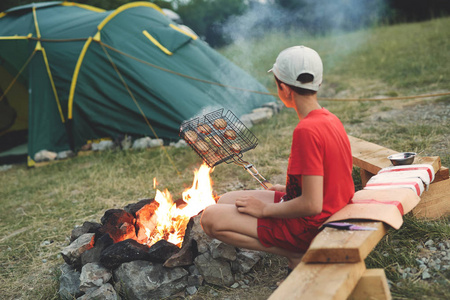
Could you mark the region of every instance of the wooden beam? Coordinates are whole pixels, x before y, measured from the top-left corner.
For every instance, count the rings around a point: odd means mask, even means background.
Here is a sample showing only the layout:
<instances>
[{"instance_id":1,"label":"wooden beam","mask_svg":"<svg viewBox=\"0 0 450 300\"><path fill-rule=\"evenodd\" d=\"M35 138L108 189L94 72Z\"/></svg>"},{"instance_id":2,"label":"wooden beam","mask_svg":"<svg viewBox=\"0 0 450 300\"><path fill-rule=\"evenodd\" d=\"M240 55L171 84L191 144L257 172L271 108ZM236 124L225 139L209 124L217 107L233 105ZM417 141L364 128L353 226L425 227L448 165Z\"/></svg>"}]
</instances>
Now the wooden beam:
<instances>
[{"instance_id":1,"label":"wooden beam","mask_svg":"<svg viewBox=\"0 0 450 300\"><path fill-rule=\"evenodd\" d=\"M345 299L351 294L365 270L365 262L341 264L306 264L302 262L298 265L269 298L269 300L292 299L336 300Z\"/></svg>"},{"instance_id":2,"label":"wooden beam","mask_svg":"<svg viewBox=\"0 0 450 300\"><path fill-rule=\"evenodd\" d=\"M370 178L376 174L369 173L368 171L361 168L360 167L361 184L362 187L365 187L367 183L370 179Z\"/></svg>"},{"instance_id":3,"label":"wooden beam","mask_svg":"<svg viewBox=\"0 0 450 300\"><path fill-rule=\"evenodd\" d=\"M315 237L306 253L303 257L302 261L306 263L348 263L363 262L368 255L383 237L387 232L388 226L381 222L351 222L352 224L377 228L377 231L360 231L340 230L326 227Z\"/></svg>"},{"instance_id":4,"label":"wooden beam","mask_svg":"<svg viewBox=\"0 0 450 300\"><path fill-rule=\"evenodd\" d=\"M353 164L373 174L377 174L380 169L386 167L390 166L390 161L386 158L390 155L398 153L398 152L384 147L355 137L349 136L349 140L350 140L353 159Z\"/></svg>"},{"instance_id":5,"label":"wooden beam","mask_svg":"<svg viewBox=\"0 0 450 300\"><path fill-rule=\"evenodd\" d=\"M392 297L388 286L387 279L385 273L383 269L367 269L362 276L351 294L348 299L351 300L367 299L374 300L388 300L392 299Z\"/></svg>"},{"instance_id":6,"label":"wooden beam","mask_svg":"<svg viewBox=\"0 0 450 300\"><path fill-rule=\"evenodd\" d=\"M433 183L449 179L449 169L445 167L441 167L437 173L435 174L435 178L433 182Z\"/></svg>"},{"instance_id":7,"label":"wooden beam","mask_svg":"<svg viewBox=\"0 0 450 300\"><path fill-rule=\"evenodd\" d=\"M450 179L445 180L430 184L428 191L423 192L420 203L412 210L413 215L418 218L425 219L438 219L444 216L448 216L450 213Z\"/></svg>"},{"instance_id":8,"label":"wooden beam","mask_svg":"<svg viewBox=\"0 0 450 300\"><path fill-rule=\"evenodd\" d=\"M353 159L353 164L367 171L372 174L377 174L380 169L391 166L390 160L386 158L390 155L398 153L398 152L387 148L352 136L348 136L350 141ZM429 164L433 166L435 173L439 171L441 167L441 162L439 156L435 156L431 157L416 157L414 164Z\"/></svg>"}]
</instances>

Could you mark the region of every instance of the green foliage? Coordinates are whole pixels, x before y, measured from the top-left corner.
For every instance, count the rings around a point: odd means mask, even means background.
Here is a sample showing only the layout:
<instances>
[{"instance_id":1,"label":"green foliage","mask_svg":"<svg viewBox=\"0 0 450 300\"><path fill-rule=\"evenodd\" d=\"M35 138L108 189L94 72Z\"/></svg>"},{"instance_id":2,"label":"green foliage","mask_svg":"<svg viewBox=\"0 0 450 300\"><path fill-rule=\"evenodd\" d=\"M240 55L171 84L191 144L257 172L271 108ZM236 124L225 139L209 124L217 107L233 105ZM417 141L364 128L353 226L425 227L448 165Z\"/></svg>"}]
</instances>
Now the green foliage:
<instances>
[{"instance_id":1,"label":"green foliage","mask_svg":"<svg viewBox=\"0 0 450 300\"><path fill-rule=\"evenodd\" d=\"M247 7L244 1L236 0L229 0L225 2L218 0L192 0L187 2L183 1L179 1L177 10L176 11L180 16L185 24L194 30L199 35L205 38L208 43L213 46L220 46L228 42L221 31L221 27L227 20L230 16L242 14Z\"/></svg>"}]
</instances>

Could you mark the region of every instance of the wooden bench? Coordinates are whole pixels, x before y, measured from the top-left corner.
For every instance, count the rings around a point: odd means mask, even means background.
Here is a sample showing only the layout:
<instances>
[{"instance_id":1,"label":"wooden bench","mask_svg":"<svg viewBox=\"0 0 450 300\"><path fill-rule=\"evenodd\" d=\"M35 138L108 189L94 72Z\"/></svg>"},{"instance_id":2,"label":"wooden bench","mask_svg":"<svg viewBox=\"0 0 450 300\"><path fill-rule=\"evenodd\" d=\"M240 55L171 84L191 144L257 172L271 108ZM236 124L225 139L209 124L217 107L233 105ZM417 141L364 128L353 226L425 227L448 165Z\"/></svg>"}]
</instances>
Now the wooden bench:
<instances>
[{"instance_id":1,"label":"wooden bench","mask_svg":"<svg viewBox=\"0 0 450 300\"><path fill-rule=\"evenodd\" d=\"M366 221L368 222L350 222L353 224L377 228L375 231L353 231L341 230L325 227L313 241L300 263L273 294L268 298L273 300L280 299L392 299L383 269L366 269L364 260L387 233L388 226L382 222ZM413 210L414 215L425 218L438 218L449 214L449 198L450 182L448 168L442 167L439 157L420 157L414 162L431 164L436 173L435 178L429 189L422 194L421 201ZM367 181L381 169L390 165L387 156L398 152L349 136L351 142L353 159L353 164L360 168L363 187Z\"/></svg>"}]
</instances>

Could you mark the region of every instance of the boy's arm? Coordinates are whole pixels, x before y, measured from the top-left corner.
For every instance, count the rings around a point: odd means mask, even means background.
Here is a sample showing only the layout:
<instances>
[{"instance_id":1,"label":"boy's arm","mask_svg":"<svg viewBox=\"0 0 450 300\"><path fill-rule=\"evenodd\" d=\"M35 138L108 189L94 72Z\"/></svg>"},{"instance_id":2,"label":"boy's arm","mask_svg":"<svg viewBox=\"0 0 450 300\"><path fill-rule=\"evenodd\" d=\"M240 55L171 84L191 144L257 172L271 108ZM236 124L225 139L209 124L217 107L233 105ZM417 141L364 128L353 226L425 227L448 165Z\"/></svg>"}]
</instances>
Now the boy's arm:
<instances>
[{"instance_id":1,"label":"boy's arm","mask_svg":"<svg viewBox=\"0 0 450 300\"><path fill-rule=\"evenodd\" d=\"M322 210L323 204L323 176L316 176L306 175L302 177L302 195L296 198L280 203L265 203L253 197L244 197L236 199L236 205L239 212L248 214L260 218L268 217L281 218L292 218L310 216L319 214Z\"/></svg>"}]
</instances>

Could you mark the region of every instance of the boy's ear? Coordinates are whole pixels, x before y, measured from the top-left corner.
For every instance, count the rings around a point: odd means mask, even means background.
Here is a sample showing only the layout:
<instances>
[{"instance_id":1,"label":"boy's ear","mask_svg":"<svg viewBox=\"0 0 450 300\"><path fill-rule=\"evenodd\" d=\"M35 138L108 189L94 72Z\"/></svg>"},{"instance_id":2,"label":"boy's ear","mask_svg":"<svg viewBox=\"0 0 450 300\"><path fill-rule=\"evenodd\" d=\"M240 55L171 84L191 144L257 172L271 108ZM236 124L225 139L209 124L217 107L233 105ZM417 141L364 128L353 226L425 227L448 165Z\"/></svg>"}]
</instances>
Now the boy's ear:
<instances>
[{"instance_id":1,"label":"boy's ear","mask_svg":"<svg viewBox=\"0 0 450 300\"><path fill-rule=\"evenodd\" d=\"M281 90L284 94L285 97L289 97L291 93L291 88L287 85L282 82L280 83L281 89Z\"/></svg>"}]
</instances>

